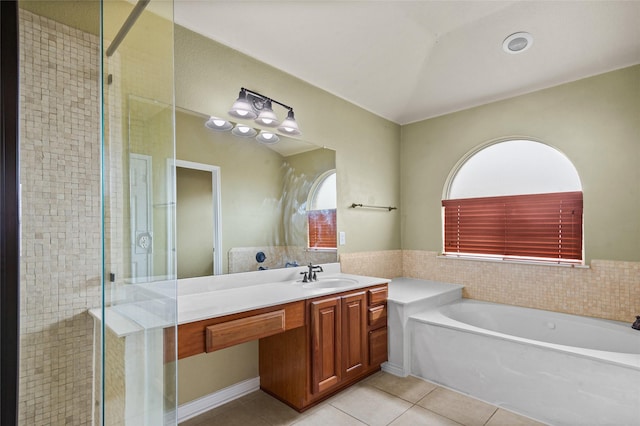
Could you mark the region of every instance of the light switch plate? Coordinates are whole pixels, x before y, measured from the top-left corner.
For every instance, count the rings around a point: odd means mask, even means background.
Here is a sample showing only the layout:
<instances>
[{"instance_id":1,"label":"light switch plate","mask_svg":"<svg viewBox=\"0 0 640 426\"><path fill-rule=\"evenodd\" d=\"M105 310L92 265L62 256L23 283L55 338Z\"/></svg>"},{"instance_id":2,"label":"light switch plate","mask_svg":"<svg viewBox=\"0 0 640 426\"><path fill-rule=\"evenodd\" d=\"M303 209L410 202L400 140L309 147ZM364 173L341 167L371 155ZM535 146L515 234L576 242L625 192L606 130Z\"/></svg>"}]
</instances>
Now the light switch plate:
<instances>
[{"instance_id":1,"label":"light switch plate","mask_svg":"<svg viewBox=\"0 0 640 426\"><path fill-rule=\"evenodd\" d=\"M339 245L345 245L346 243L346 233L344 231L340 231L342 232L339 232Z\"/></svg>"}]
</instances>

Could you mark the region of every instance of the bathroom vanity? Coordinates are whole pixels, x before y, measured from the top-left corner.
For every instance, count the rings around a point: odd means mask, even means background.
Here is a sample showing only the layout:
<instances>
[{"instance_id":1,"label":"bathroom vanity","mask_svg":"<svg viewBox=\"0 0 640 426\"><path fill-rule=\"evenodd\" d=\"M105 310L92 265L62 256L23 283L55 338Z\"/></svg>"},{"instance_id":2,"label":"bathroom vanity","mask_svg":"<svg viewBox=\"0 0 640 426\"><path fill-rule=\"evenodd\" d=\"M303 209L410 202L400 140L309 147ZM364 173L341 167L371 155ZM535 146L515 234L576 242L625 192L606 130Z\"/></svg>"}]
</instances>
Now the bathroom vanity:
<instances>
[{"instance_id":1,"label":"bathroom vanity","mask_svg":"<svg viewBox=\"0 0 640 426\"><path fill-rule=\"evenodd\" d=\"M380 364L387 359L387 337L386 312L387 284L384 284L305 300L305 325L287 332L263 338L260 342L260 377L262 389L296 409L301 411L347 386L380 369Z\"/></svg>"},{"instance_id":2,"label":"bathroom vanity","mask_svg":"<svg viewBox=\"0 0 640 426\"><path fill-rule=\"evenodd\" d=\"M387 310L388 280L335 273L319 274L318 284L305 285L298 280L221 288L207 293L197 293L197 299L190 301L187 295L179 296L178 359L206 352L211 352L248 341L259 339L260 388L301 412L305 409L378 370L387 357ZM166 346L170 351L174 340L171 332L165 332ZM205 306L211 307L207 315ZM211 303L205 300L211 296Z\"/></svg>"},{"instance_id":3,"label":"bathroom vanity","mask_svg":"<svg viewBox=\"0 0 640 426\"><path fill-rule=\"evenodd\" d=\"M302 283L300 274L307 268L302 267L183 279L178 280L178 292L175 294L175 280L123 285L118 291L131 293L121 299L138 301L113 305L103 310L99 308L88 310L96 321L94 341L96 348L102 344L102 318L105 314L105 340L110 347L119 348L110 354L110 363L129 373L108 377L110 385L117 385L126 390L122 416L135 424L146 406L141 401L152 393L142 385L149 361L153 363L152 370L162 370L164 364L188 357L215 351L249 341L259 340L259 362L260 388L301 412L374 372L387 360L387 300L389 279L342 274L339 263L322 264L324 272L318 274L318 282ZM143 351L164 346L164 356L151 356ZM161 406L164 401L157 399L146 403Z\"/></svg>"}]
</instances>

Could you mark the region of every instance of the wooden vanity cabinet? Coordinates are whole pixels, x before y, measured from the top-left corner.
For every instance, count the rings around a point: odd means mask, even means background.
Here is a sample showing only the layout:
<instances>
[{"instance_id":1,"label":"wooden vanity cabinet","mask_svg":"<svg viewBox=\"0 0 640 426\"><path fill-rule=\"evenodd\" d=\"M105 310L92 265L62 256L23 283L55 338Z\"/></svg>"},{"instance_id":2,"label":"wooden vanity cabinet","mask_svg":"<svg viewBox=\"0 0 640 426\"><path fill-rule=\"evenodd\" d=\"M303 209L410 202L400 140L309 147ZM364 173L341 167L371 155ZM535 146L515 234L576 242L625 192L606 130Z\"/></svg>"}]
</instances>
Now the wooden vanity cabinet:
<instances>
[{"instance_id":1,"label":"wooden vanity cabinet","mask_svg":"<svg viewBox=\"0 0 640 426\"><path fill-rule=\"evenodd\" d=\"M386 286L373 288L368 291L368 340L367 344L369 352L368 356L370 366L378 366L387 360L388 351L387 314L387 306L388 288Z\"/></svg>"},{"instance_id":2,"label":"wooden vanity cabinet","mask_svg":"<svg viewBox=\"0 0 640 426\"><path fill-rule=\"evenodd\" d=\"M260 339L260 377L262 389L296 409L302 411L338 391L378 370L387 357L386 312L387 284L306 300L305 327Z\"/></svg>"}]
</instances>

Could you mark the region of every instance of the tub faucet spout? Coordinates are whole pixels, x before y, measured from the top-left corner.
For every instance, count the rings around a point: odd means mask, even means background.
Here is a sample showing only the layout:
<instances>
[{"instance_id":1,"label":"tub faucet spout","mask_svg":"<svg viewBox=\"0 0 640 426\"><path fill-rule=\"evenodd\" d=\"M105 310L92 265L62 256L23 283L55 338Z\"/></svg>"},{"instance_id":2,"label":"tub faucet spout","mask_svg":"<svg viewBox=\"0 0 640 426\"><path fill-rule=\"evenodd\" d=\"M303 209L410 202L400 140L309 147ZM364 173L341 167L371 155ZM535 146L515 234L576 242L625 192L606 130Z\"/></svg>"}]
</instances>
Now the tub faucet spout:
<instances>
[{"instance_id":1,"label":"tub faucet spout","mask_svg":"<svg viewBox=\"0 0 640 426\"><path fill-rule=\"evenodd\" d=\"M637 330L640 330L640 316L636 316L636 320L635 321L632 325L631 327Z\"/></svg>"}]
</instances>

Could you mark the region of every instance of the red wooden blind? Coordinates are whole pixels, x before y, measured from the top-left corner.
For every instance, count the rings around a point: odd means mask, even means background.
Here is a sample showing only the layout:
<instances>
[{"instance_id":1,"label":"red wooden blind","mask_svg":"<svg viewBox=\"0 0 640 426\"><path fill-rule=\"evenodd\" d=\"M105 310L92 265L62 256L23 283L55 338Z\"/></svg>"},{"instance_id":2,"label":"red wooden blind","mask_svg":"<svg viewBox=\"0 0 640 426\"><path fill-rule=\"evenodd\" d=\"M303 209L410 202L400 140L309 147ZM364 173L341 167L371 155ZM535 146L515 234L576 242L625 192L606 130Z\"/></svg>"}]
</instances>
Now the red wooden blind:
<instances>
[{"instance_id":1,"label":"red wooden blind","mask_svg":"<svg viewBox=\"0 0 640 426\"><path fill-rule=\"evenodd\" d=\"M443 200L444 212L444 245L445 253L460 253L542 258L558 260L582 260L583 201L582 192L555 193Z\"/></svg>"},{"instance_id":2,"label":"red wooden blind","mask_svg":"<svg viewBox=\"0 0 640 426\"><path fill-rule=\"evenodd\" d=\"M325 210L314 210L308 212L309 248L337 248L337 230L336 209L327 209Z\"/></svg>"}]
</instances>

